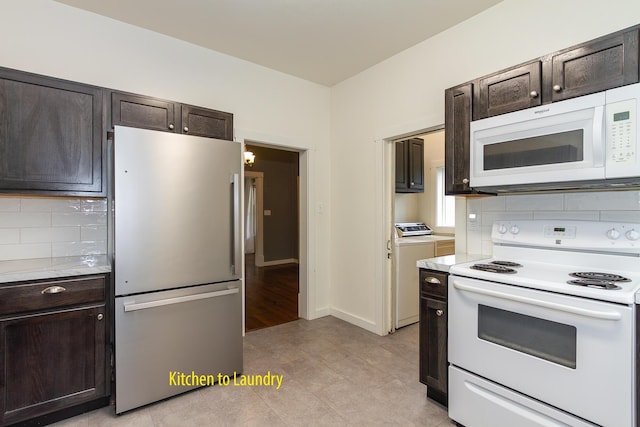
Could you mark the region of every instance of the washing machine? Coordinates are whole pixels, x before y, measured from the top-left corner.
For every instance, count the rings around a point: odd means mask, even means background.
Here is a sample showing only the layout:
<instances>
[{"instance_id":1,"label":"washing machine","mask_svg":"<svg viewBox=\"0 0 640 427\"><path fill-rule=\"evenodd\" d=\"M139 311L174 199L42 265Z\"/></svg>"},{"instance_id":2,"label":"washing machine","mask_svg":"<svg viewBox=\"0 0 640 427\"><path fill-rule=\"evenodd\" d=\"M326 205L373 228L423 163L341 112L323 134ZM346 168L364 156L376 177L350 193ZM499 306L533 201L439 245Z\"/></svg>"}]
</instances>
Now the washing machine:
<instances>
[{"instance_id":1,"label":"washing machine","mask_svg":"<svg viewBox=\"0 0 640 427\"><path fill-rule=\"evenodd\" d=\"M434 238L429 235L433 232L425 223L396 223L396 236L394 242L394 259L395 265L394 290L393 294L394 300L394 325L396 329L415 323L419 321L419 271L415 263L421 259L431 258L435 256Z\"/></svg>"}]
</instances>

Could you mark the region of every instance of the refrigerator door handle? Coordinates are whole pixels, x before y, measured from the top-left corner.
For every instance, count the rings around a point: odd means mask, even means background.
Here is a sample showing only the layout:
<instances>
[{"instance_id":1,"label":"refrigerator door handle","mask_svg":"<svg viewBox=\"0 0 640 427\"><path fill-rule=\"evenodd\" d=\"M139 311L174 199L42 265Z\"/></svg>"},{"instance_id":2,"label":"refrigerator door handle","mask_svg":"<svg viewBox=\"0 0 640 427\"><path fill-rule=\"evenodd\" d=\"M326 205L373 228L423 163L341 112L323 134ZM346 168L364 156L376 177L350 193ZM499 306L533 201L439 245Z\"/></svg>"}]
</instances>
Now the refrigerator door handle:
<instances>
[{"instance_id":1,"label":"refrigerator door handle","mask_svg":"<svg viewBox=\"0 0 640 427\"><path fill-rule=\"evenodd\" d=\"M240 199L240 179L239 174L235 173L231 176L232 198L233 196L232 207L232 231L233 235L232 237L231 258L232 262L231 267L232 274L239 277L241 268L241 249L242 249L240 240L241 236Z\"/></svg>"},{"instance_id":2,"label":"refrigerator door handle","mask_svg":"<svg viewBox=\"0 0 640 427\"><path fill-rule=\"evenodd\" d=\"M218 291L172 298L140 303L124 304L124 311L129 312L175 304L198 300L203 299L212 298L239 293L239 287L230 289Z\"/></svg>"}]
</instances>

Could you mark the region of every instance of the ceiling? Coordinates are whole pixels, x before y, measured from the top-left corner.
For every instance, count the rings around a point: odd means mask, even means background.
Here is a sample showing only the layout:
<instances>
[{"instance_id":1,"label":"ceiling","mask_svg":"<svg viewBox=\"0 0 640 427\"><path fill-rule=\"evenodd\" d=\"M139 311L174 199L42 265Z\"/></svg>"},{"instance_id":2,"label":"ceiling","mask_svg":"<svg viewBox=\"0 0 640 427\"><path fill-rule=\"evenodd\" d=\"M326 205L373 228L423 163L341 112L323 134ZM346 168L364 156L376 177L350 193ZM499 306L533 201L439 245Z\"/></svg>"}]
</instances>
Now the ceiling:
<instances>
[{"instance_id":1,"label":"ceiling","mask_svg":"<svg viewBox=\"0 0 640 427\"><path fill-rule=\"evenodd\" d=\"M107 0L55 0L62 3L157 32L327 86L331 86L364 70L434 35L467 19L500 2L502 0Z\"/></svg>"}]
</instances>

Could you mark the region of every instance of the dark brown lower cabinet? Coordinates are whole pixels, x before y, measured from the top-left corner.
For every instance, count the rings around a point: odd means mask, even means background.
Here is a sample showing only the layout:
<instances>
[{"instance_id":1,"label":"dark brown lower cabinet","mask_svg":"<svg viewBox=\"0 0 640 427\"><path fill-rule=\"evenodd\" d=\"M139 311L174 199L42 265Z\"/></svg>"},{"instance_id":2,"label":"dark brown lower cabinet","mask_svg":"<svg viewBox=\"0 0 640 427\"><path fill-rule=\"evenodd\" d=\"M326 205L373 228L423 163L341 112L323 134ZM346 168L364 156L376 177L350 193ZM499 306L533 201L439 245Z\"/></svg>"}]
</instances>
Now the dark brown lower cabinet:
<instances>
[{"instance_id":1,"label":"dark brown lower cabinet","mask_svg":"<svg viewBox=\"0 0 640 427\"><path fill-rule=\"evenodd\" d=\"M419 339L420 381L427 386L427 396L432 399L446 406L448 405L448 373L447 350L447 284L448 274L432 270L420 269L420 308Z\"/></svg>"},{"instance_id":2,"label":"dark brown lower cabinet","mask_svg":"<svg viewBox=\"0 0 640 427\"><path fill-rule=\"evenodd\" d=\"M2 345L0 356L0 426L26 422L36 425L44 425L109 403L107 364L108 313L104 290L102 295L104 301L82 305L63 293L69 291L96 295L96 285L102 282L103 290L106 282L104 275L86 279L86 290L80 288L83 284L83 279L73 279L0 286L0 292L4 297L12 291L19 300L31 292L46 310L21 312L0 317L0 341ZM49 292L42 293L47 288Z\"/></svg>"}]
</instances>

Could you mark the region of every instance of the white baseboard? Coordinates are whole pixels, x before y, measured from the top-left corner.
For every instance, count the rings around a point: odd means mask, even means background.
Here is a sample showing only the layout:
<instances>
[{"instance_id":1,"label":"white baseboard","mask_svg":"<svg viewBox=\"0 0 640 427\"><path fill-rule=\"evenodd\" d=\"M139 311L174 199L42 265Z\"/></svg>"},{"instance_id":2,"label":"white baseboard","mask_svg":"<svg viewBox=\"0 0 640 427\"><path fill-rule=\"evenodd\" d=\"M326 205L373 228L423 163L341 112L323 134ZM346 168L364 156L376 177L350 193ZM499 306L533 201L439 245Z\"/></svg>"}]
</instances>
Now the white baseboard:
<instances>
[{"instance_id":1,"label":"white baseboard","mask_svg":"<svg viewBox=\"0 0 640 427\"><path fill-rule=\"evenodd\" d=\"M381 334L378 330L379 328L377 324L373 322L360 317L345 312L334 308L330 309L330 314L335 317L362 328L377 335L387 335L385 334Z\"/></svg>"},{"instance_id":2,"label":"white baseboard","mask_svg":"<svg viewBox=\"0 0 640 427\"><path fill-rule=\"evenodd\" d=\"M298 259L292 258L288 258L290 259L285 259L268 261L260 260L256 259L256 266L260 267L287 264L295 263L297 264L299 262Z\"/></svg>"},{"instance_id":3,"label":"white baseboard","mask_svg":"<svg viewBox=\"0 0 640 427\"><path fill-rule=\"evenodd\" d=\"M305 320L313 320L317 319L331 315L331 309L327 307L328 308L319 309L315 310L309 317L309 318Z\"/></svg>"}]
</instances>

